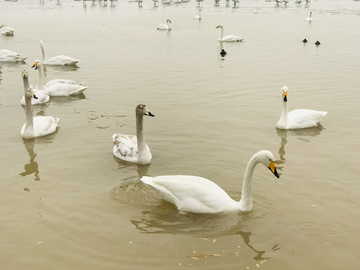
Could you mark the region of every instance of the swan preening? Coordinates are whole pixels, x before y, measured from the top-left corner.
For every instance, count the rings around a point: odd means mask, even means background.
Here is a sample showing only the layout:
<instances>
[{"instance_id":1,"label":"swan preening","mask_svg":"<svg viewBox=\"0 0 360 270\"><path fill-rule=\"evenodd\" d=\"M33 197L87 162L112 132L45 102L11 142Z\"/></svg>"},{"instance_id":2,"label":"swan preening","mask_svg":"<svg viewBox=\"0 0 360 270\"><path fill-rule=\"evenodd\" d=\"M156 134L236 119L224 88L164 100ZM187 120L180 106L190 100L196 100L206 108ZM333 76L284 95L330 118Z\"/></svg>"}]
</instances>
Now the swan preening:
<instances>
[{"instance_id":1,"label":"swan preening","mask_svg":"<svg viewBox=\"0 0 360 270\"><path fill-rule=\"evenodd\" d=\"M136 136L132 135L127 135L119 133L113 135L113 155L118 158L122 160L139 164L143 165L150 164L152 157L152 155L148 146L145 141L143 130L143 115L155 117L149 110L148 110L144 104L140 104L135 108L136 118Z\"/></svg>"},{"instance_id":2,"label":"swan preening","mask_svg":"<svg viewBox=\"0 0 360 270\"><path fill-rule=\"evenodd\" d=\"M52 133L56 131L57 125L59 119L52 116L39 116L33 117L31 107L31 98L37 98L32 89L30 88L28 78L28 73L25 69L22 73L22 76L24 85L25 107L26 121L22 128L20 132L21 136L25 139L31 139L37 137L45 136Z\"/></svg>"},{"instance_id":3,"label":"swan preening","mask_svg":"<svg viewBox=\"0 0 360 270\"><path fill-rule=\"evenodd\" d=\"M76 59L73 58L65 55L61 55L55 56L49 59L47 59L44 47L44 43L41 39L39 43L42 51L43 60L43 64L46 65L65 66L76 66L77 64L80 60Z\"/></svg>"},{"instance_id":4,"label":"swan preening","mask_svg":"<svg viewBox=\"0 0 360 270\"><path fill-rule=\"evenodd\" d=\"M237 37L239 36L232 35L228 35L224 37L223 34L223 26L221 25L219 25L215 28L221 28L221 35L219 39L219 41L228 42L234 42L243 41L243 38Z\"/></svg>"},{"instance_id":5,"label":"swan preening","mask_svg":"<svg viewBox=\"0 0 360 270\"><path fill-rule=\"evenodd\" d=\"M306 128L315 127L319 125L321 120L327 113L326 111L319 111L307 109L297 109L292 111L288 113L288 87L284 86L281 90L282 92L282 98L283 106L281 115L280 119L276 125L276 128L281 129L299 129Z\"/></svg>"},{"instance_id":6,"label":"swan preening","mask_svg":"<svg viewBox=\"0 0 360 270\"><path fill-rule=\"evenodd\" d=\"M157 28L159 30L171 30L170 24L168 24L172 22L171 21L170 19L167 19L167 24L160 23Z\"/></svg>"},{"instance_id":7,"label":"swan preening","mask_svg":"<svg viewBox=\"0 0 360 270\"><path fill-rule=\"evenodd\" d=\"M2 24L0 27L0 31L2 35L7 36L13 36L14 32L14 29L11 28L5 24Z\"/></svg>"},{"instance_id":8,"label":"swan preening","mask_svg":"<svg viewBox=\"0 0 360 270\"><path fill-rule=\"evenodd\" d=\"M0 52L0 62L24 62L26 58L27 57L23 57L21 54L5 49L1 49Z\"/></svg>"},{"instance_id":9,"label":"swan preening","mask_svg":"<svg viewBox=\"0 0 360 270\"><path fill-rule=\"evenodd\" d=\"M159 176L154 178L145 176L141 178L141 181L153 187L160 195L163 199L172 203L181 211L199 213L215 213L235 211L250 211L253 209L252 196L252 178L254 169L257 164L260 163L269 168L274 175L279 178L275 165L273 155L270 151L264 150L255 154L250 160L246 168L242 189L242 193L241 200L238 202L232 199L226 192L213 182L204 178L195 176L173 175Z\"/></svg>"},{"instance_id":10,"label":"swan preening","mask_svg":"<svg viewBox=\"0 0 360 270\"><path fill-rule=\"evenodd\" d=\"M46 83L44 78L43 67L40 61L36 60L33 66L34 68L39 70L39 83L37 88L43 90L45 90L49 95L50 96L66 96L77 95L83 93L87 88L87 86L82 86L82 82L78 82L68 79L55 79L51 80Z\"/></svg>"},{"instance_id":11,"label":"swan preening","mask_svg":"<svg viewBox=\"0 0 360 270\"><path fill-rule=\"evenodd\" d=\"M312 22L313 20L312 15L312 11L310 11L309 17L306 18L305 21Z\"/></svg>"}]
</instances>

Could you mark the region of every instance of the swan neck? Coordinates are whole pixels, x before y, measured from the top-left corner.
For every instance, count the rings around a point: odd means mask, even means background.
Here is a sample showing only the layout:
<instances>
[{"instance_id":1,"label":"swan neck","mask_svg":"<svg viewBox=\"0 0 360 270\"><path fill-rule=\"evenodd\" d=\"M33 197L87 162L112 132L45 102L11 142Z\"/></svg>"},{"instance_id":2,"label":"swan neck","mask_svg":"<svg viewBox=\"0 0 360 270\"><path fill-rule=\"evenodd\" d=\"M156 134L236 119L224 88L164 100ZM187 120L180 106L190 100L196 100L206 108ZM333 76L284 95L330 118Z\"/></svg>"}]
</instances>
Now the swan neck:
<instances>
[{"instance_id":1,"label":"swan neck","mask_svg":"<svg viewBox=\"0 0 360 270\"><path fill-rule=\"evenodd\" d=\"M143 128L143 115L137 114L136 117L136 127L137 141L138 149L139 153L143 152L146 148L145 137L144 139Z\"/></svg>"},{"instance_id":2,"label":"swan neck","mask_svg":"<svg viewBox=\"0 0 360 270\"><path fill-rule=\"evenodd\" d=\"M31 104L31 98L28 94L26 90L30 88L28 78L27 78L25 79L24 80L24 87L25 91L24 95L25 99L25 112L26 116L25 129L25 133L33 133L33 118Z\"/></svg>"},{"instance_id":3,"label":"swan neck","mask_svg":"<svg viewBox=\"0 0 360 270\"><path fill-rule=\"evenodd\" d=\"M38 90L42 90L45 83L44 73L44 69L43 65L39 63L38 66L39 77L38 88L37 86Z\"/></svg>"},{"instance_id":4,"label":"swan neck","mask_svg":"<svg viewBox=\"0 0 360 270\"><path fill-rule=\"evenodd\" d=\"M44 62L48 61L47 60L45 50L42 42L41 41L40 45L42 53L43 61Z\"/></svg>"},{"instance_id":5,"label":"swan neck","mask_svg":"<svg viewBox=\"0 0 360 270\"><path fill-rule=\"evenodd\" d=\"M221 27L221 40L223 40L223 27Z\"/></svg>"},{"instance_id":6,"label":"swan neck","mask_svg":"<svg viewBox=\"0 0 360 270\"><path fill-rule=\"evenodd\" d=\"M279 122L283 123L285 125L287 124L288 114L288 106L287 102L283 101L282 111L281 116Z\"/></svg>"},{"instance_id":7,"label":"swan neck","mask_svg":"<svg viewBox=\"0 0 360 270\"><path fill-rule=\"evenodd\" d=\"M253 174L255 167L258 163L256 153L250 160L247 165L244 177L244 181L243 182L241 199L239 203L240 205L240 209L243 211L251 211L253 207L252 200L252 180Z\"/></svg>"}]
</instances>

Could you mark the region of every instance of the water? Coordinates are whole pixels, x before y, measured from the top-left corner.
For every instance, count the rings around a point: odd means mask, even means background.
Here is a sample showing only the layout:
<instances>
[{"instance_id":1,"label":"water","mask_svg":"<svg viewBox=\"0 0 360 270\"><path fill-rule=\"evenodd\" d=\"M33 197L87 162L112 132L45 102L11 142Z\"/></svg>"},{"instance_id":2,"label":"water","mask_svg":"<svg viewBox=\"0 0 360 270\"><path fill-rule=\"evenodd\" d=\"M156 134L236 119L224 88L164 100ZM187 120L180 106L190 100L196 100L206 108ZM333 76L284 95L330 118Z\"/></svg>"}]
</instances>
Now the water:
<instances>
[{"instance_id":1,"label":"water","mask_svg":"<svg viewBox=\"0 0 360 270\"><path fill-rule=\"evenodd\" d=\"M360 192L358 159L360 126L359 93L360 34L358 30L360 10L359 1L313 1L309 5L290 3L286 7L263 1L242 1L238 8L208 1L202 3L202 21L193 19L197 12L196 1L179 4L153 6L153 1L144 1L141 9L136 2L118 1L114 5L75 1L48 1L42 4L37 1L0 2L1 21L15 29L15 37L0 37L0 47L21 53L28 58L25 64L0 64L0 139L1 171L0 192L0 261L3 269L172 269L176 268L217 269L356 269L358 265L360 205ZM139 181L141 175L187 174L205 177L217 183L235 199L240 199L242 178L248 161L253 154L262 149L270 150L275 156L280 179L276 179L266 168L259 166L255 169L253 190L254 208L252 212L233 215L200 215L179 213L174 206L161 200L154 192ZM41 59L39 39L44 40L47 56L65 54L81 60L79 69L47 67L46 72L47 80L58 78L76 79L89 86L82 96L70 98L53 98L50 105L34 109L40 115L53 115L60 118L59 131L51 136L25 141L18 135L26 117L20 103L23 92L21 70L28 69L31 84L36 85L38 73L31 66L35 60ZM150 166L139 166L117 161L112 155L112 134L119 132L135 134L135 106L143 102L156 117L144 119L146 140L154 156ZM280 88L284 85L289 86L289 109L306 108L329 111L319 128L297 131L276 131L275 127L281 112ZM224 33L244 37L244 43L222 44L228 55L222 59L220 51L218 23L224 25ZM171 32L157 31L155 26L171 18ZM310 24L304 21L312 9L314 21ZM313 45L317 39L322 43L319 47ZM310 41L306 45L301 42L305 37Z\"/></svg>"}]
</instances>

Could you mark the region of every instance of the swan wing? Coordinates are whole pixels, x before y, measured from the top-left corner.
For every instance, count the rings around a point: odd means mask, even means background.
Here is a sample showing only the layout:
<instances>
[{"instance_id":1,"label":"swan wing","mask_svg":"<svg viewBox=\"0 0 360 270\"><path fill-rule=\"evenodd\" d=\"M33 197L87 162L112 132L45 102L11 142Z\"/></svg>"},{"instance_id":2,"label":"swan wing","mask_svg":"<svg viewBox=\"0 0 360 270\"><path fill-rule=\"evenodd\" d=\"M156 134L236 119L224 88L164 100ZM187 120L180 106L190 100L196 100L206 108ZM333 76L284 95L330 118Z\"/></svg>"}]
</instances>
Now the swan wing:
<instances>
[{"instance_id":1,"label":"swan wing","mask_svg":"<svg viewBox=\"0 0 360 270\"><path fill-rule=\"evenodd\" d=\"M137 162L138 158L138 154L137 137L133 135L127 135L119 133L120 134L114 134L113 137L113 155L118 158L126 161L133 162Z\"/></svg>"},{"instance_id":2,"label":"swan wing","mask_svg":"<svg viewBox=\"0 0 360 270\"><path fill-rule=\"evenodd\" d=\"M21 62L25 61L26 57L22 57L21 55L7 54L4 54L0 55L0 61L3 62Z\"/></svg>"},{"instance_id":3,"label":"swan wing","mask_svg":"<svg viewBox=\"0 0 360 270\"><path fill-rule=\"evenodd\" d=\"M56 131L57 125L58 121L59 123L59 118L58 118L51 116L38 116L33 118L34 132L35 137L39 137L47 135L52 133Z\"/></svg>"},{"instance_id":4,"label":"swan wing","mask_svg":"<svg viewBox=\"0 0 360 270\"><path fill-rule=\"evenodd\" d=\"M226 192L213 182L201 177L194 176L173 175L169 176L161 176L152 178L144 176L140 180L156 189L161 197L171 203L175 204L180 211L184 211L198 213L217 213L225 211L232 208L235 208L238 203L231 199Z\"/></svg>"},{"instance_id":5,"label":"swan wing","mask_svg":"<svg viewBox=\"0 0 360 270\"><path fill-rule=\"evenodd\" d=\"M288 129L294 129L305 128L314 127L318 125L323 117L328 113L324 111L319 111L307 109L297 109L290 112L289 111L288 118Z\"/></svg>"},{"instance_id":6,"label":"swan wing","mask_svg":"<svg viewBox=\"0 0 360 270\"><path fill-rule=\"evenodd\" d=\"M56 84L51 84L51 85L45 88L45 89L51 97L52 96L67 96L80 94L87 89L87 86L84 86L76 84L58 83L54 83Z\"/></svg>"},{"instance_id":7,"label":"swan wing","mask_svg":"<svg viewBox=\"0 0 360 270\"><path fill-rule=\"evenodd\" d=\"M84 84L81 82L77 82L70 79L54 79L49 81L44 85L43 89L44 87L44 89L50 86L51 85L59 83L63 83L76 85L80 85Z\"/></svg>"},{"instance_id":8,"label":"swan wing","mask_svg":"<svg viewBox=\"0 0 360 270\"><path fill-rule=\"evenodd\" d=\"M237 37L239 36L232 35L228 35L224 37L223 38L221 41L228 42L234 42L243 41L243 38Z\"/></svg>"},{"instance_id":9,"label":"swan wing","mask_svg":"<svg viewBox=\"0 0 360 270\"><path fill-rule=\"evenodd\" d=\"M49 59L45 62L42 64L47 65L63 65L70 66L74 66L81 60L75 59L74 58L64 55L57 55L59 56L55 56Z\"/></svg>"}]
</instances>

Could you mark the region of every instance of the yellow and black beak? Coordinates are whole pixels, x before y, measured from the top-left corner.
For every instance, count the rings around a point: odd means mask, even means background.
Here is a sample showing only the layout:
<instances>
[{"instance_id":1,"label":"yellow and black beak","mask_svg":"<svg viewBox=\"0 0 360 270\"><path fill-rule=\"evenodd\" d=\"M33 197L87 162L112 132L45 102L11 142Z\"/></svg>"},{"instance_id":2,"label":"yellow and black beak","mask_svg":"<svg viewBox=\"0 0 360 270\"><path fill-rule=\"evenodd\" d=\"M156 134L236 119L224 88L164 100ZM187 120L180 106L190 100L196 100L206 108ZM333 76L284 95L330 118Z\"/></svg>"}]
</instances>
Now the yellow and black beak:
<instances>
[{"instance_id":1,"label":"yellow and black beak","mask_svg":"<svg viewBox=\"0 0 360 270\"><path fill-rule=\"evenodd\" d=\"M279 174L277 172L274 161L270 161L269 165L268 169L269 168L274 175L278 178L279 178Z\"/></svg>"},{"instance_id":2,"label":"yellow and black beak","mask_svg":"<svg viewBox=\"0 0 360 270\"><path fill-rule=\"evenodd\" d=\"M283 92L283 98L284 102L287 102L287 92Z\"/></svg>"},{"instance_id":3,"label":"yellow and black beak","mask_svg":"<svg viewBox=\"0 0 360 270\"><path fill-rule=\"evenodd\" d=\"M38 66L38 62L35 62L32 67L33 69L35 66L35 70L37 70Z\"/></svg>"},{"instance_id":4,"label":"yellow and black beak","mask_svg":"<svg viewBox=\"0 0 360 270\"><path fill-rule=\"evenodd\" d=\"M32 89L30 92L31 97L35 99L38 99L36 96L34 91Z\"/></svg>"}]
</instances>

